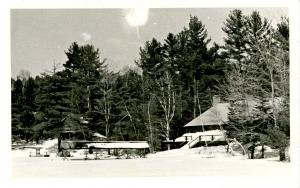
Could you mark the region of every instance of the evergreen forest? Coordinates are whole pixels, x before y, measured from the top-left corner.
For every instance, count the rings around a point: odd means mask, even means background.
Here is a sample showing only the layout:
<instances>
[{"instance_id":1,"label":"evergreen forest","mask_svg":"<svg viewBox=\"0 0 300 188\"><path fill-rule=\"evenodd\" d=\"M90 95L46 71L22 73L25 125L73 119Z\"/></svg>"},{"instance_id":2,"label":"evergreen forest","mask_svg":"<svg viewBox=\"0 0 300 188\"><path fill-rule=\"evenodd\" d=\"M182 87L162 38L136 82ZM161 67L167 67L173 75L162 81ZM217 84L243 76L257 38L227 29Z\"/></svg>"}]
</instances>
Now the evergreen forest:
<instances>
[{"instance_id":1,"label":"evergreen forest","mask_svg":"<svg viewBox=\"0 0 300 188\"><path fill-rule=\"evenodd\" d=\"M81 130L88 139L91 134L96 132L106 136L109 141L148 141L152 151L160 151L162 141L175 139L185 133L183 126L212 106L212 98L216 95L220 96L222 100L230 103L229 123L225 128L229 138L235 138L244 145L259 142L278 149L283 153L289 145L290 128L289 117L289 20L284 16L276 26L271 25L271 21L261 16L257 10L248 15L237 9L230 12L221 29L225 33L224 44L212 43L204 24L195 16L191 15L188 24L178 33L170 33L161 41L154 38L144 43L140 48L138 58L133 60L137 68L125 68L118 72L111 71L106 67L109 63L109 57L102 57L101 50L90 44L80 45L74 41L65 52L67 60L59 66L54 64L53 69L34 77L24 73L15 78L11 78L11 121L12 141L22 140L38 142L58 137L59 133L64 130ZM250 114L247 100L250 98L260 101Z\"/></svg>"}]
</instances>

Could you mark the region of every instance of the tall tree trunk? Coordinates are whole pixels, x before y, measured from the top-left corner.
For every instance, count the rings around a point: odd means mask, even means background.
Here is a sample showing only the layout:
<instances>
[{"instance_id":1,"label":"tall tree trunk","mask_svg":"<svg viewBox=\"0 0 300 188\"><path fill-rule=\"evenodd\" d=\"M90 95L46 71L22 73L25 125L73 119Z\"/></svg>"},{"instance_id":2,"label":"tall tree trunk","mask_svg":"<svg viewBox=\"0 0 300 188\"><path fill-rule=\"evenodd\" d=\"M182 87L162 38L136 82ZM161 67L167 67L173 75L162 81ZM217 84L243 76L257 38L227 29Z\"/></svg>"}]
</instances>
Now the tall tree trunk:
<instances>
[{"instance_id":1,"label":"tall tree trunk","mask_svg":"<svg viewBox=\"0 0 300 188\"><path fill-rule=\"evenodd\" d=\"M168 121L166 125L167 131L166 129L167 133L167 134L166 138L168 142L170 139L170 134L169 136L170 130L170 126ZM169 143L167 146L168 148L166 149L170 150L171 148Z\"/></svg>"},{"instance_id":2,"label":"tall tree trunk","mask_svg":"<svg viewBox=\"0 0 300 188\"><path fill-rule=\"evenodd\" d=\"M106 123L106 137L108 141L109 139L109 125L107 121Z\"/></svg>"},{"instance_id":3,"label":"tall tree trunk","mask_svg":"<svg viewBox=\"0 0 300 188\"><path fill-rule=\"evenodd\" d=\"M262 153L261 158L264 158L264 150L265 152L264 144L262 144L261 155Z\"/></svg>"},{"instance_id":4,"label":"tall tree trunk","mask_svg":"<svg viewBox=\"0 0 300 188\"><path fill-rule=\"evenodd\" d=\"M275 105L275 101L274 88L274 84L273 73L273 69L271 69L269 70L270 74L271 88L271 93L272 107L272 111L274 122L275 129L276 128L278 128L277 123L277 111Z\"/></svg>"},{"instance_id":5,"label":"tall tree trunk","mask_svg":"<svg viewBox=\"0 0 300 188\"><path fill-rule=\"evenodd\" d=\"M255 146L254 142L250 148L250 159L254 159Z\"/></svg>"},{"instance_id":6,"label":"tall tree trunk","mask_svg":"<svg viewBox=\"0 0 300 188\"><path fill-rule=\"evenodd\" d=\"M196 118L196 113L197 103L197 99L196 92L197 94L196 87L196 80L194 77L193 83L194 81L193 90L193 118Z\"/></svg>"},{"instance_id":7,"label":"tall tree trunk","mask_svg":"<svg viewBox=\"0 0 300 188\"><path fill-rule=\"evenodd\" d=\"M87 97L87 103L88 111L91 111L90 96L90 88L91 87L87 86L87 94L88 92Z\"/></svg>"},{"instance_id":8,"label":"tall tree trunk","mask_svg":"<svg viewBox=\"0 0 300 188\"><path fill-rule=\"evenodd\" d=\"M182 120L183 116L183 112L182 99L182 89L180 85L179 96L179 101L180 99L179 109L180 117Z\"/></svg>"},{"instance_id":9,"label":"tall tree trunk","mask_svg":"<svg viewBox=\"0 0 300 188\"><path fill-rule=\"evenodd\" d=\"M109 140L110 140L109 135L109 115L107 110L106 119L105 117L106 121L106 139ZM112 154L111 153L109 148L108 151L108 155Z\"/></svg>"},{"instance_id":10,"label":"tall tree trunk","mask_svg":"<svg viewBox=\"0 0 300 188\"><path fill-rule=\"evenodd\" d=\"M129 111L128 110L126 103L123 101L124 106L128 116L130 120L130 122L133 127L136 139L137 138L139 137L139 136L136 130L136 127L133 122L132 117Z\"/></svg>"},{"instance_id":11,"label":"tall tree trunk","mask_svg":"<svg viewBox=\"0 0 300 188\"><path fill-rule=\"evenodd\" d=\"M199 111L199 115L200 117L202 112L201 111L201 107L200 100L197 92L197 100ZM201 122L202 132L205 132L204 126L202 118L201 117ZM205 147L208 147L207 141L205 139Z\"/></svg>"},{"instance_id":12,"label":"tall tree trunk","mask_svg":"<svg viewBox=\"0 0 300 188\"><path fill-rule=\"evenodd\" d=\"M152 129L151 116L150 109L151 99L149 99L147 107L148 119L149 127L150 137L149 135L150 140L149 138L150 144L150 152L153 152L153 134Z\"/></svg>"},{"instance_id":13,"label":"tall tree trunk","mask_svg":"<svg viewBox=\"0 0 300 188\"><path fill-rule=\"evenodd\" d=\"M170 128L171 122L174 116L175 112L176 105L175 98L175 91L172 90L172 79L169 74L170 73L166 72L166 76L161 80L158 83L158 84L160 91L159 95L158 100L164 112L164 116L165 120L163 127L165 136L167 141L171 140L170 139Z\"/></svg>"},{"instance_id":14,"label":"tall tree trunk","mask_svg":"<svg viewBox=\"0 0 300 188\"><path fill-rule=\"evenodd\" d=\"M279 150L279 160L281 161L285 161L286 159L285 151L285 147L280 147Z\"/></svg>"},{"instance_id":15,"label":"tall tree trunk","mask_svg":"<svg viewBox=\"0 0 300 188\"><path fill-rule=\"evenodd\" d=\"M121 128L119 125L119 133L123 141L125 141L125 140L122 133Z\"/></svg>"}]
</instances>

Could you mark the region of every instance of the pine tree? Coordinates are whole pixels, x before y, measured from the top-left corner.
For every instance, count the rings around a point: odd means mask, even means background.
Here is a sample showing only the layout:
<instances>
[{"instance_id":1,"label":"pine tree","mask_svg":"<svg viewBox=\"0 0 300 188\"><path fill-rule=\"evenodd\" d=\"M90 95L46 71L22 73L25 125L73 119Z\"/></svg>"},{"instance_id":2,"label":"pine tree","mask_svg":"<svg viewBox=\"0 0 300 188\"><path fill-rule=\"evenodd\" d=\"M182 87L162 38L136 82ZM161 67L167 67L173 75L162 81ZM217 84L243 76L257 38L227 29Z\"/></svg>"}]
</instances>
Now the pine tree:
<instances>
[{"instance_id":1,"label":"pine tree","mask_svg":"<svg viewBox=\"0 0 300 188\"><path fill-rule=\"evenodd\" d=\"M75 41L65 53L66 53L68 59L65 64L62 64L65 68L64 72L66 73L71 89L70 93L71 109L72 113L77 115L81 117L85 117L89 122L89 126L91 130L98 131L99 121L97 107L99 98L101 97L98 91L100 89L98 83L103 77L106 67L105 63L106 59L102 60L100 57L99 49L95 49L94 45L87 45L79 46Z\"/></svg>"},{"instance_id":2,"label":"pine tree","mask_svg":"<svg viewBox=\"0 0 300 188\"><path fill-rule=\"evenodd\" d=\"M246 22L245 24L247 29L246 30L246 36L247 50L248 54L255 54L257 49L255 48L255 44L260 43L270 38L270 35L272 31L272 29L270 25L270 23L266 18L262 19L259 13L260 12L254 11L251 15L246 17Z\"/></svg>"},{"instance_id":3,"label":"pine tree","mask_svg":"<svg viewBox=\"0 0 300 188\"><path fill-rule=\"evenodd\" d=\"M164 63L164 53L163 46L158 40L154 38L151 41L147 41L144 48L140 48L140 58L136 63L142 70L143 71L143 75L147 75L148 76L152 79L156 79L162 76L163 74L165 64Z\"/></svg>"},{"instance_id":4,"label":"pine tree","mask_svg":"<svg viewBox=\"0 0 300 188\"><path fill-rule=\"evenodd\" d=\"M225 45L224 47L226 56L227 56L228 61L236 65L241 69L243 64L245 63L247 54L245 54L246 52L246 45L247 41L246 36L247 38L246 18L243 14L241 10L236 9L232 11L231 11L222 29L225 34L226 34L226 38L224 39Z\"/></svg>"},{"instance_id":5,"label":"pine tree","mask_svg":"<svg viewBox=\"0 0 300 188\"><path fill-rule=\"evenodd\" d=\"M221 56L218 54L219 48L216 44L209 50L207 46L210 41L204 24L195 16L191 16L188 28L185 28L178 34L169 33L162 44L155 39L146 42L145 47L140 49L140 57L136 64L143 70L143 79L147 81L147 86L149 89L150 97L147 96L148 104L159 107L154 114L159 114L162 127L161 131L166 139L177 138L182 132L182 125L189 121L194 117L211 106L211 97L219 90L217 86L225 81L225 74L221 67L225 65L221 60ZM177 121L182 123L175 123L173 119ZM170 103L164 103L164 101L170 101ZM148 109L148 116L151 115ZM148 125L152 124L150 120ZM202 104L205 107L201 108ZM156 97L151 98L152 95Z\"/></svg>"},{"instance_id":6,"label":"pine tree","mask_svg":"<svg viewBox=\"0 0 300 188\"><path fill-rule=\"evenodd\" d=\"M11 107L11 111L12 117L11 121L12 125L12 139L15 140L21 139L23 138L22 125L20 118L22 111L23 105L23 85L22 81L18 78L17 80L12 79L12 83L11 100L12 98Z\"/></svg>"},{"instance_id":7,"label":"pine tree","mask_svg":"<svg viewBox=\"0 0 300 188\"><path fill-rule=\"evenodd\" d=\"M285 17L282 17L281 20L281 22L277 24L277 30L276 28L275 38L279 43L281 48L282 48L287 51L289 51L289 19Z\"/></svg>"},{"instance_id":8,"label":"pine tree","mask_svg":"<svg viewBox=\"0 0 300 188\"><path fill-rule=\"evenodd\" d=\"M31 140L33 133L32 127L33 127L35 123L35 119L34 115L36 110L36 107L34 101L36 94L36 87L35 82L33 78L29 76L29 72L27 77L23 76L22 81L19 76L16 81L12 80L12 134L14 139L24 139L27 141Z\"/></svg>"},{"instance_id":9,"label":"pine tree","mask_svg":"<svg viewBox=\"0 0 300 188\"><path fill-rule=\"evenodd\" d=\"M134 70L129 69L117 76L116 83L115 81L114 104L115 107L113 121L115 125L112 131L116 138L116 139L127 140L146 140L146 133L143 114L143 100L142 81L142 77Z\"/></svg>"},{"instance_id":10,"label":"pine tree","mask_svg":"<svg viewBox=\"0 0 300 188\"><path fill-rule=\"evenodd\" d=\"M57 137L62 130L64 126L64 121L70 112L70 106L69 93L70 89L69 86L68 81L65 76L61 71L51 76L46 74L40 81L40 89L38 94L36 98L37 108L37 115L36 113L37 124L34 129L38 131L42 130L42 136L45 138L52 138Z\"/></svg>"}]
</instances>

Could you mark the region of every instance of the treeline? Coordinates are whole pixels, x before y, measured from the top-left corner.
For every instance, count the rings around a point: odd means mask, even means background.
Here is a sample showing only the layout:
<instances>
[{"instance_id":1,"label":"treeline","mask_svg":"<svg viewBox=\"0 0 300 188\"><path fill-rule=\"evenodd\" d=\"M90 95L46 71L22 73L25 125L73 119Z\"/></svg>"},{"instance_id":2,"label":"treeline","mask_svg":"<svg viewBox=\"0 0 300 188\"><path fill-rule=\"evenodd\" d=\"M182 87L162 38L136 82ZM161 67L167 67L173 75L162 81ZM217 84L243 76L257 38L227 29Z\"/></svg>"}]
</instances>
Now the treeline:
<instances>
[{"instance_id":1,"label":"treeline","mask_svg":"<svg viewBox=\"0 0 300 188\"><path fill-rule=\"evenodd\" d=\"M12 79L12 131L13 139L37 140L57 137L60 131L69 128L83 131L88 137L90 132L98 132L106 136L110 140L147 140L150 144L152 150L158 150L162 140L174 139L184 133L182 126L212 106L212 97L217 94L232 104L229 125L230 136L238 138L245 144L259 141L276 140L280 142L277 147L286 146L289 134L289 32L288 19L284 18L274 29L269 20L262 18L256 10L250 15L246 16L239 10L233 10L228 16L222 29L225 33L224 45L212 44L204 24L195 16L191 16L188 26L183 28L178 34L169 33L163 42L154 38L141 47L139 57L135 62L139 69L129 69L116 73L110 72L106 66L106 60L101 57L99 50L90 45L79 46L75 41L66 52L67 60L63 65L63 70L57 70L55 65L51 73L44 73L34 78L30 77ZM249 111L247 103L249 96L260 101L259 105L255 108L257 112L245 116L243 112ZM284 106L279 110L275 110L275 104L279 97ZM271 105L263 105L271 99ZM258 122L263 122L262 126L258 126Z\"/></svg>"}]
</instances>

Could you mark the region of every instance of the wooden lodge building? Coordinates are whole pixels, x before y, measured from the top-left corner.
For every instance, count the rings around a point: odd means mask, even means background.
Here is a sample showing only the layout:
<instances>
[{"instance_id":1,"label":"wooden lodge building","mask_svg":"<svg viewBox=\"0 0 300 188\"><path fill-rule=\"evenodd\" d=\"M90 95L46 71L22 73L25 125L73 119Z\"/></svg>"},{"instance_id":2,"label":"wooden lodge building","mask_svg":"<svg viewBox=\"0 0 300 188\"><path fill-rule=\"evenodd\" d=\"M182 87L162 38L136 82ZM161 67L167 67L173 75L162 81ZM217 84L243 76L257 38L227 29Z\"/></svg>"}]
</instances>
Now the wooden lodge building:
<instances>
[{"instance_id":1,"label":"wooden lodge building","mask_svg":"<svg viewBox=\"0 0 300 188\"><path fill-rule=\"evenodd\" d=\"M183 126L186 133L179 137L173 140L162 142L162 148L165 149L186 148L190 148L207 145L209 146L220 145L226 145L226 126L229 120L228 115L230 111L230 103L222 102L218 96L213 96L213 103L212 107L194 119ZM248 116L251 114L257 113L255 107L261 104L266 107L272 107L272 100L270 99L266 100L266 102L256 99L248 95L247 100L248 112L244 115ZM282 97L277 97L274 102L275 108L278 113L281 109L282 101ZM236 101L236 103L243 103L243 101ZM267 112L272 114L272 109Z\"/></svg>"},{"instance_id":2,"label":"wooden lodge building","mask_svg":"<svg viewBox=\"0 0 300 188\"><path fill-rule=\"evenodd\" d=\"M227 144L225 138L225 132L222 127L225 126L228 121L228 116L230 103L221 103L220 97L214 95L213 99L213 103L212 107L194 119L183 126L186 133L182 135L182 136L170 141L163 141L163 147L164 149L168 148L168 144L170 149L181 148L190 148L205 145L220 145Z\"/></svg>"}]
</instances>

